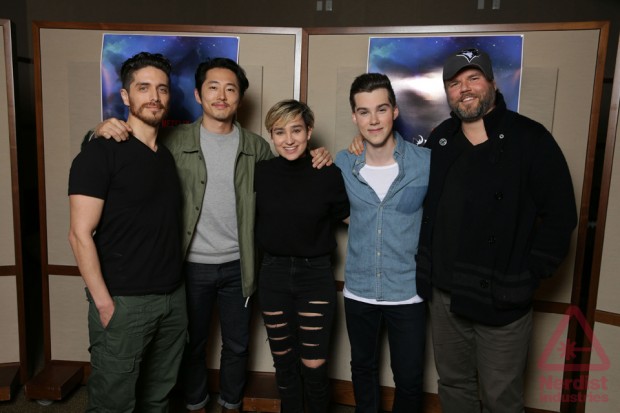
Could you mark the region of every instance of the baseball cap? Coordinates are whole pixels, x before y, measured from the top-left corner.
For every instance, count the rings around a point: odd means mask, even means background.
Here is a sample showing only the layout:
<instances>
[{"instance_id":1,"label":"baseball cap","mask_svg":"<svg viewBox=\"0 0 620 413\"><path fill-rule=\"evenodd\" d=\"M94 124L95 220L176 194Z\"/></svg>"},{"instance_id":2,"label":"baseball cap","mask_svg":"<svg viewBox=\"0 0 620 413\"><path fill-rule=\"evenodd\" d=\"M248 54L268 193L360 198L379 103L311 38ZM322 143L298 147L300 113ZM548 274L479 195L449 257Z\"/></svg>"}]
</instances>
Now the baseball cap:
<instances>
[{"instance_id":1,"label":"baseball cap","mask_svg":"<svg viewBox=\"0 0 620 413\"><path fill-rule=\"evenodd\" d=\"M451 79L466 67L475 67L482 71L485 76L488 80L493 80L494 77L492 67L492 63L488 55L484 52L474 48L459 51L446 59L443 69L443 80L446 81Z\"/></svg>"}]
</instances>

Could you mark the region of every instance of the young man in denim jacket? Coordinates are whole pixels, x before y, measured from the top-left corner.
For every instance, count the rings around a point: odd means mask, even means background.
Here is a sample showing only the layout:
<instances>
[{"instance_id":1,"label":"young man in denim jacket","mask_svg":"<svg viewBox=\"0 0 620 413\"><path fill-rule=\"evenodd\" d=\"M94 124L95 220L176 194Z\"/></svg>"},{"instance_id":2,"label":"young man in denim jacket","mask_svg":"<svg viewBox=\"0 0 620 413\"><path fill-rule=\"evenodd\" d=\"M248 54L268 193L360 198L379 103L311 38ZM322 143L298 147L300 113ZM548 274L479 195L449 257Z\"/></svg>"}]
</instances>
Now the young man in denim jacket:
<instances>
[{"instance_id":1,"label":"young man in denim jacket","mask_svg":"<svg viewBox=\"0 0 620 413\"><path fill-rule=\"evenodd\" d=\"M353 120L363 138L365 149L359 156L344 150L337 155L336 164L341 169L351 206L344 292L346 320L351 350L352 379L356 404L356 413L377 413L381 405L379 382L379 343L383 322L387 328L392 370L396 388L392 411L396 413L421 412L425 337L425 305L416 290L416 267L415 258L422 217L422 204L427 190L430 160L430 151L405 141L392 127L399 113L391 83L386 75L371 73L358 76L351 85L350 98Z\"/></svg>"}]
</instances>

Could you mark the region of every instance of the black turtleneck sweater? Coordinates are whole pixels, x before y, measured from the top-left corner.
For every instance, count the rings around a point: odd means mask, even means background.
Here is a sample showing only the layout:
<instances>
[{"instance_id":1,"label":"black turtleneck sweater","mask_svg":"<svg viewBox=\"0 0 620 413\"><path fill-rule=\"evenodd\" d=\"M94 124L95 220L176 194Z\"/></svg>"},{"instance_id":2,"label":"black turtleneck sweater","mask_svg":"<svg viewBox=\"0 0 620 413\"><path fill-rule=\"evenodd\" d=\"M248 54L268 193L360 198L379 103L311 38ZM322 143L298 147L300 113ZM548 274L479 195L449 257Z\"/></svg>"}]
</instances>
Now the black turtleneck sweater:
<instances>
[{"instance_id":1,"label":"black turtleneck sweater","mask_svg":"<svg viewBox=\"0 0 620 413\"><path fill-rule=\"evenodd\" d=\"M336 245L333 228L334 224L349 216L349 204L340 170L334 165L320 169L312 168L311 157L307 155L292 162L282 157L262 161L257 164L255 172L256 214L255 232L259 248L272 255L281 256L314 257L331 253Z\"/></svg>"}]
</instances>

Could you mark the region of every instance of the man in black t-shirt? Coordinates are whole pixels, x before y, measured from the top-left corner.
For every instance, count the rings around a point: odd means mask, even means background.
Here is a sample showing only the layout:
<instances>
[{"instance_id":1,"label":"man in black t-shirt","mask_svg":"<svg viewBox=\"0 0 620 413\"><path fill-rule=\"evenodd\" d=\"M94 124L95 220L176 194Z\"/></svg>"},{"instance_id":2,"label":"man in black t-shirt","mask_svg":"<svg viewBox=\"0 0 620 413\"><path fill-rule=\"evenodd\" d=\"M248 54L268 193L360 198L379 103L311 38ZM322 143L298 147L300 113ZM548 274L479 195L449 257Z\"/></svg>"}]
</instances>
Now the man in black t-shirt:
<instances>
[{"instance_id":1,"label":"man in black t-shirt","mask_svg":"<svg viewBox=\"0 0 620 413\"><path fill-rule=\"evenodd\" d=\"M88 383L89 402L87 411L96 412L168 411L168 394L175 384L186 339L187 320L184 289L181 276L180 225L181 194L174 160L168 149L157 143L158 128L168 109L170 63L164 56L142 52L127 60L121 68L121 95L130 112L127 122L132 128L132 136L122 146L106 140L93 140L73 161L69 181L70 211L70 242L81 274L85 282L89 308L88 320L92 371Z\"/></svg>"}]
</instances>

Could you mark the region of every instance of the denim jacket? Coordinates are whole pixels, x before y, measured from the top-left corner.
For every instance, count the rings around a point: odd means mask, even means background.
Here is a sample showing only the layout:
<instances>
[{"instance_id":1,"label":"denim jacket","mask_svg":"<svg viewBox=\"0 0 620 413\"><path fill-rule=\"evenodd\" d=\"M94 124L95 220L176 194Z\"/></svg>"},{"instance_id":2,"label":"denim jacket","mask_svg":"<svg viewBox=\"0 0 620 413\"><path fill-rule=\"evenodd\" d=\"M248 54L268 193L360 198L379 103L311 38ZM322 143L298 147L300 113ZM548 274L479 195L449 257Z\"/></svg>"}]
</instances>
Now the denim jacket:
<instances>
[{"instance_id":1,"label":"denim jacket","mask_svg":"<svg viewBox=\"0 0 620 413\"><path fill-rule=\"evenodd\" d=\"M417 250L422 217L422 207L428 184L430 165L430 150L422 148L404 140L398 133L394 132L396 143L394 157L399 167L399 171L382 202L361 175L360 171L365 164L365 150L359 157L344 150L338 153L336 159L337 166L341 169L350 203L350 221L348 235L347 257L345 269L345 284L347 289L357 296L382 301L403 301L416 296L416 268L415 257Z\"/></svg>"}]
</instances>

